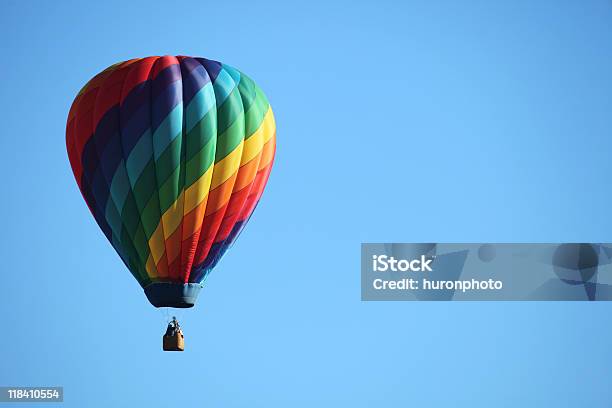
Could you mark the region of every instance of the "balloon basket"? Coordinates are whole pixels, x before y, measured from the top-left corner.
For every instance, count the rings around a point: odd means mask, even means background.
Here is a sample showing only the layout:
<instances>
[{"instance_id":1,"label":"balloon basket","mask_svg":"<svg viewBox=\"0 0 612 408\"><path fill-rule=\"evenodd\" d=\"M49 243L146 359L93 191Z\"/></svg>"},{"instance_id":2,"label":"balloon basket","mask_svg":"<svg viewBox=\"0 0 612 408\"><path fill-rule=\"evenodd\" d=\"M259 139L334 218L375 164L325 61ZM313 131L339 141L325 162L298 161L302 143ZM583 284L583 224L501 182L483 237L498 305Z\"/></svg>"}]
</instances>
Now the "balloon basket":
<instances>
[{"instance_id":1,"label":"balloon basket","mask_svg":"<svg viewBox=\"0 0 612 408\"><path fill-rule=\"evenodd\" d=\"M184 338L183 333L179 332L173 335L163 335L163 351L184 351Z\"/></svg>"}]
</instances>

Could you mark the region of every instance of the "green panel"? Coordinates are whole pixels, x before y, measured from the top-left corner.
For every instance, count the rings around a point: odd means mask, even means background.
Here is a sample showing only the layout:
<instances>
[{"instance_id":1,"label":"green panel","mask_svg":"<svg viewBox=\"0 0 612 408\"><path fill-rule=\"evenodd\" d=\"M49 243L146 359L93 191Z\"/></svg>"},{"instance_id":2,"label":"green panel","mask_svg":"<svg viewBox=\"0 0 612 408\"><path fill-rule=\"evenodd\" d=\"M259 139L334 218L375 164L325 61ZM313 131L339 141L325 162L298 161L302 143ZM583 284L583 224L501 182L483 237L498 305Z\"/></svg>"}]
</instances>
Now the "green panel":
<instances>
[{"instance_id":1,"label":"green panel","mask_svg":"<svg viewBox=\"0 0 612 408\"><path fill-rule=\"evenodd\" d=\"M269 108L269 104L265 96L261 90L256 87L256 97L250 109L246 114L248 117L247 122L248 124L245 130L247 137L252 135L260 126L264 119L265 115Z\"/></svg>"},{"instance_id":2,"label":"green panel","mask_svg":"<svg viewBox=\"0 0 612 408\"><path fill-rule=\"evenodd\" d=\"M244 115L241 113L238 117L226 131L217 137L217 143L215 159L215 163L220 161L236 149L236 148L244 139L245 133L244 128Z\"/></svg>"},{"instance_id":3,"label":"green panel","mask_svg":"<svg viewBox=\"0 0 612 408\"><path fill-rule=\"evenodd\" d=\"M235 87L228 96L227 98L217 110L217 130L218 138L225 134L229 127L244 113L242 105L242 101L238 87Z\"/></svg>"},{"instance_id":4,"label":"green panel","mask_svg":"<svg viewBox=\"0 0 612 408\"><path fill-rule=\"evenodd\" d=\"M245 75L241 73L240 81L238 85L238 88L242 98L243 108L246 113L249 110L256 96L256 90L254 82L250 78Z\"/></svg>"},{"instance_id":5,"label":"green panel","mask_svg":"<svg viewBox=\"0 0 612 408\"><path fill-rule=\"evenodd\" d=\"M176 200L178 196L178 188L177 188L180 178L180 167L173 172L170 176L159 188L159 198L160 204L161 214L164 214Z\"/></svg>"},{"instance_id":6,"label":"green panel","mask_svg":"<svg viewBox=\"0 0 612 408\"><path fill-rule=\"evenodd\" d=\"M216 139L214 138L209 141L209 143L205 146L190 160L186 163L186 175L185 186L188 187L197 181L214 162L216 146Z\"/></svg>"},{"instance_id":7,"label":"green panel","mask_svg":"<svg viewBox=\"0 0 612 408\"><path fill-rule=\"evenodd\" d=\"M188 161L210 142L210 140L216 139L217 131L217 120L216 109L210 110L187 135L186 140L186 157Z\"/></svg>"}]
</instances>

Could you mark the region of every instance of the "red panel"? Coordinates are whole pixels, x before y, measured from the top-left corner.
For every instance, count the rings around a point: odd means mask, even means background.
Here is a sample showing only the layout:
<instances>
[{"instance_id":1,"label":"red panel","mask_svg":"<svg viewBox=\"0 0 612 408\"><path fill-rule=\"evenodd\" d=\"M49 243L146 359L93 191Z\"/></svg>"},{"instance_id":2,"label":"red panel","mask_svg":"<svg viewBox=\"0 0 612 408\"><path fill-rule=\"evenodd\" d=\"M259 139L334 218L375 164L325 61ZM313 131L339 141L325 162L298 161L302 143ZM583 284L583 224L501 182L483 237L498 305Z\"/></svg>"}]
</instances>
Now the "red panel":
<instances>
[{"instance_id":1,"label":"red panel","mask_svg":"<svg viewBox=\"0 0 612 408\"><path fill-rule=\"evenodd\" d=\"M94 131L103 116L115 105L119 105L123 83L129 72L129 64L126 64L125 66L112 72L103 83L98 94L95 102L94 119Z\"/></svg>"},{"instance_id":2,"label":"red panel","mask_svg":"<svg viewBox=\"0 0 612 408\"><path fill-rule=\"evenodd\" d=\"M155 62L151 77L151 79L153 79L162 71L166 68L171 65L177 65L178 61L176 57L172 56L162 56L164 57L159 57Z\"/></svg>"},{"instance_id":3,"label":"red panel","mask_svg":"<svg viewBox=\"0 0 612 408\"><path fill-rule=\"evenodd\" d=\"M121 104L127 95L138 85L146 81L149 77L152 68L154 64L158 57L147 57L136 62L131 66L128 74L125 79L122 91L121 98Z\"/></svg>"}]
</instances>

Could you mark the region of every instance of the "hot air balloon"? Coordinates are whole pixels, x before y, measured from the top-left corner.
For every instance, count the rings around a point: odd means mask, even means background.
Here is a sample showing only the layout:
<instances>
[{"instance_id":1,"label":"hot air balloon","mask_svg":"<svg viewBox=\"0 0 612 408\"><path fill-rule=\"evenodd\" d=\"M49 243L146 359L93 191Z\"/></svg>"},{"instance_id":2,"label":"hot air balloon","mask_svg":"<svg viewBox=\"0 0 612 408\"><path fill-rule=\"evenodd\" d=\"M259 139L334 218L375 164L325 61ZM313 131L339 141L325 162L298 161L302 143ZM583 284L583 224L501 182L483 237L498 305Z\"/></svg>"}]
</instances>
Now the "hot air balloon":
<instances>
[{"instance_id":1,"label":"hot air balloon","mask_svg":"<svg viewBox=\"0 0 612 408\"><path fill-rule=\"evenodd\" d=\"M272 167L275 151L275 120L269 103L263 92L251 79L235 68L213 60L184 56L157 56L130 60L113 65L92 78L76 96L67 119L66 142L70 163L79 188L97 223L130 272L142 287L150 303L157 307L185 308L194 306L203 281L234 242L248 221L261 197Z\"/></svg>"}]
</instances>

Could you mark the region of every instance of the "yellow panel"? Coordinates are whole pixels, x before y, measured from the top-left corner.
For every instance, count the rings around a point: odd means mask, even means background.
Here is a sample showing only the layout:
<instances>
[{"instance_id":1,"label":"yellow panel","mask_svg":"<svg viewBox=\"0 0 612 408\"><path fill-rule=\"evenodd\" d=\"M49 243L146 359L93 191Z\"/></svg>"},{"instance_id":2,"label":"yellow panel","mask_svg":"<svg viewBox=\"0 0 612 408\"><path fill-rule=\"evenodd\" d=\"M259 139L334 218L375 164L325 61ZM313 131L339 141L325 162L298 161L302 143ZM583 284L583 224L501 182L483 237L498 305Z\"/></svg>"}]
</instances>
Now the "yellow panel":
<instances>
[{"instance_id":1,"label":"yellow panel","mask_svg":"<svg viewBox=\"0 0 612 408\"><path fill-rule=\"evenodd\" d=\"M187 214L200 204L207 196L209 191L212 178L213 170L214 165L211 165L201 177L186 190L185 197L185 208L184 213Z\"/></svg>"},{"instance_id":2,"label":"yellow panel","mask_svg":"<svg viewBox=\"0 0 612 408\"><path fill-rule=\"evenodd\" d=\"M211 190L217 187L230 178L238 169L240 165L244 142L241 142L232 152L220 161L214 165L213 176L210 189Z\"/></svg>"}]
</instances>

